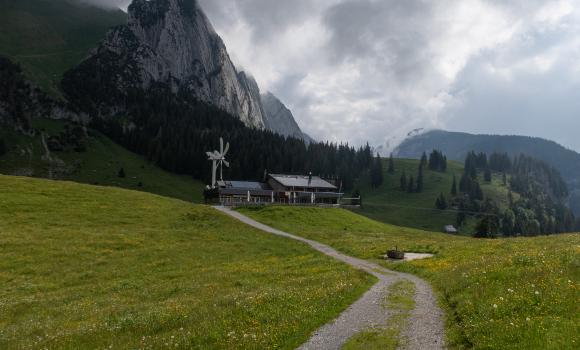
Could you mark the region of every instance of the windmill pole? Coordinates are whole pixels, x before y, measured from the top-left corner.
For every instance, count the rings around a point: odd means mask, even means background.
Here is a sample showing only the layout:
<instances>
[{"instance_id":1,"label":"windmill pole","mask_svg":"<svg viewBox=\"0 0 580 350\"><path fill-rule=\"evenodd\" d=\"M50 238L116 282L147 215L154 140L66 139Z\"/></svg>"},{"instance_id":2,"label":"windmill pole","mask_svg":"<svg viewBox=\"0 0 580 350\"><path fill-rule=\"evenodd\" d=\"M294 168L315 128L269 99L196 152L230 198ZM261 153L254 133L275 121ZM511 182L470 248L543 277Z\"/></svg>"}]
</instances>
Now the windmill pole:
<instances>
[{"instance_id":1,"label":"windmill pole","mask_svg":"<svg viewBox=\"0 0 580 350\"><path fill-rule=\"evenodd\" d=\"M213 160L212 169L212 188L215 188L216 182L216 180L217 164L216 160Z\"/></svg>"}]
</instances>

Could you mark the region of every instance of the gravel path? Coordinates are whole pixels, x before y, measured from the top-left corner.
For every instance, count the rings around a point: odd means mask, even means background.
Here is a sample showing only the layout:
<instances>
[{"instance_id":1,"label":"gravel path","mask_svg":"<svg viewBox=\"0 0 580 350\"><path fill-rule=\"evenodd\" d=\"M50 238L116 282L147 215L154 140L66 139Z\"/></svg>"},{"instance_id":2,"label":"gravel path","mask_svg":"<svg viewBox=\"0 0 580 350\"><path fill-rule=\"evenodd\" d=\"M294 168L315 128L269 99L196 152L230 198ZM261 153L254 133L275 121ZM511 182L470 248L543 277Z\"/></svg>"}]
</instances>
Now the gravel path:
<instances>
[{"instance_id":1,"label":"gravel path","mask_svg":"<svg viewBox=\"0 0 580 350\"><path fill-rule=\"evenodd\" d=\"M303 350L320 350L341 349L342 345L352 336L364 330L388 325L390 312L383 307L389 285L401 279L411 280L416 286L416 293L415 297L416 305L409 318L409 327L402 332L407 339L405 349L414 350L436 350L445 348L444 339L444 328L443 313L437 305L437 301L431 288L427 282L413 275L391 271L371 262L343 254L326 245L278 230L260 223L226 207L216 207L216 209L244 223L266 232L302 242L325 254L375 276L380 280L359 299L333 321L323 326L315 332L309 340L298 349Z\"/></svg>"}]
</instances>

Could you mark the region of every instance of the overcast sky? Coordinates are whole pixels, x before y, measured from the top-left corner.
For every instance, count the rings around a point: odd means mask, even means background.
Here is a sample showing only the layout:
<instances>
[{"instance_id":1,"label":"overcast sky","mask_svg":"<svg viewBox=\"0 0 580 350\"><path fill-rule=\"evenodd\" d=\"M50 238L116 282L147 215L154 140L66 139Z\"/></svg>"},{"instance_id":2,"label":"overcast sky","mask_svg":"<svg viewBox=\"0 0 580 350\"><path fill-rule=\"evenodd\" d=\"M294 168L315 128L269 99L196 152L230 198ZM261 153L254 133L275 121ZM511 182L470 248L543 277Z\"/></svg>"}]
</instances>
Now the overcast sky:
<instances>
[{"instance_id":1,"label":"overcast sky","mask_svg":"<svg viewBox=\"0 0 580 350\"><path fill-rule=\"evenodd\" d=\"M580 0L271 0L199 0L224 41L235 63L255 76L263 91L269 90L281 98L293 112L303 130L320 140L347 141L356 145L368 141L374 146L397 143L408 132L416 128L433 128L482 133L517 134L549 138L580 151Z\"/></svg>"}]
</instances>

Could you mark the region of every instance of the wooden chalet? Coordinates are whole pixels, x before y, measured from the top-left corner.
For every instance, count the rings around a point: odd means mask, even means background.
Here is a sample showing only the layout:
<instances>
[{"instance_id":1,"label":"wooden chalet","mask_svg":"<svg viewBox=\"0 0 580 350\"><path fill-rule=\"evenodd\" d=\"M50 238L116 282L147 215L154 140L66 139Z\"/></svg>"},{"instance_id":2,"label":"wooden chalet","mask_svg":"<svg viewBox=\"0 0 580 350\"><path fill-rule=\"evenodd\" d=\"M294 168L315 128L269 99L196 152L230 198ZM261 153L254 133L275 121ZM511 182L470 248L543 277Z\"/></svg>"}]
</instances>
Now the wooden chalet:
<instances>
[{"instance_id":1,"label":"wooden chalet","mask_svg":"<svg viewBox=\"0 0 580 350\"><path fill-rule=\"evenodd\" d=\"M268 174L265 182L229 181L217 181L217 185L215 188L206 190L205 194L206 202L215 204L219 204L228 206L262 204L316 205L338 205L343 195L335 185L317 176L307 175L308 176L296 175Z\"/></svg>"}]
</instances>

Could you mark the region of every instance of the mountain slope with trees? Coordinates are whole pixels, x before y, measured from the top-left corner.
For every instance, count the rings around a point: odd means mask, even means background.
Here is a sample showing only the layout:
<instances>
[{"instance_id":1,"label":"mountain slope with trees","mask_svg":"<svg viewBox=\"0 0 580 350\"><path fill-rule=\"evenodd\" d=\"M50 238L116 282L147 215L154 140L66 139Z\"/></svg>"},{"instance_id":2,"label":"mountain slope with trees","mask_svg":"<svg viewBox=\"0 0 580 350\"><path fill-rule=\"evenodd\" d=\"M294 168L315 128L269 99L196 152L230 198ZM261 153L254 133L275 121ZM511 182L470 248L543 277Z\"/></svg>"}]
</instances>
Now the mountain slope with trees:
<instances>
[{"instance_id":1,"label":"mountain slope with trees","mask_svg":"<svg viewBox=\"0 0 580 350\"><path fill-rule=\"evenodd\" d=\"M440 130L434 130L422 134L413 136L405 140L394 152L397 157L418 159L422 153L437 149L443 151L450 159L463 162L468 153L472 151L489 154L496 153L506 153L512 157L524 154L545 162L559 171L567 183L570 191L569 205L576 213L580 215L580 154L551 141L539 138L520 136L479 135L457 132L451 132Z\"/></svg>"},{"instance_id":2,"label":"mountain slope with trees","mask_svg":"<svg viewBox=\"0 0 580 350\"><path fill-rule=\"evenodd\" d=\"M522 155L513 159L506 154L469 153L465 160L465 165L455 161L447 161L443 151L432 151L429 155L425 154L418 160L388 158L373 161L369 174L358 183L358 189L362 195L363 206L357 211L373 219L392 224L436 231L441 231L445 225L455 225L461 233L483 236L493 236L501 234L505 236L549 234L573 231L580 223L564 204L568 193L567 186L558 171L541 161Z\"/></svg>"}]
</instances>

